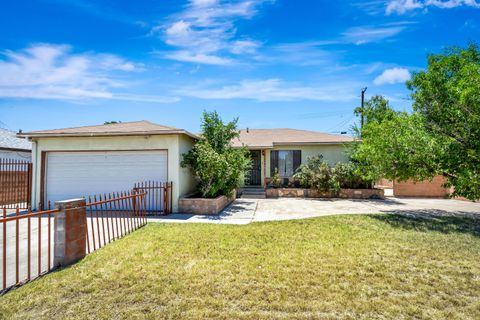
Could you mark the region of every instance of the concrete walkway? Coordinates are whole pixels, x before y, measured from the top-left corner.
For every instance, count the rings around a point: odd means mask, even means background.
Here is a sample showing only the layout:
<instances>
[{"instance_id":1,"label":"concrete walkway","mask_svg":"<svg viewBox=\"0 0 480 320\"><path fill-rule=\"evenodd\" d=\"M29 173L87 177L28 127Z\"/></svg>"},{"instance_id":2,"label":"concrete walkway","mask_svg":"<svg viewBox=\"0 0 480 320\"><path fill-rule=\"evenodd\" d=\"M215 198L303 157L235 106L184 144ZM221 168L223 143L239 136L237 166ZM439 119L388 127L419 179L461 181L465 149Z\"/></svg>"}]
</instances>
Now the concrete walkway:
<instances>
[{"instance_id":1,"label":"concrete walkway","mask_svg":"<svg viewBox=\"0 0 480 320\"><path fill-rule=\"evenodd\" d=\"M186 223L207 223L230 224L248 224L254 221L258 203L259 200L253 199L237 199L218 215L203 215L181 214L173 214L162 217L153 217L147 218L148 222Z\"/></svg>"},{"instance_id":2,"label":"concrete walkway","mask_svg":"<svg viewBox=\"0 0 480 320\"><path fill-rule=\"evenodd\" d=\"M303 199L281 198L279 199L237 199L219 215L205 215L173 214L165 217L149 218L148 222L188 223L246 224L259 221L271 221L300 219L341 214L371 214L390 213L416 215L466 216L480 218L480 203L474 203L465 201L444 199L408 199L388 198L384 200L355 200L333 199Z\"/></svg>"}]
</instances>

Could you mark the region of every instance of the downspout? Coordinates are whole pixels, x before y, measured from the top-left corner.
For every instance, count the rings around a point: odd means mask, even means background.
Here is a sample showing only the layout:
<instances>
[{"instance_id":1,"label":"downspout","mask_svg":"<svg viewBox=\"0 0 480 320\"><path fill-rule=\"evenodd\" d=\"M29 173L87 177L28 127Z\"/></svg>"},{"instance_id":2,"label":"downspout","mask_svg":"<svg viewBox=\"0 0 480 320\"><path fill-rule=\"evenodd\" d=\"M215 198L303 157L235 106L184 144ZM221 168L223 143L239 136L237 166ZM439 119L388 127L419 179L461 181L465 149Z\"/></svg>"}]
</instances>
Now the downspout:
<instances>
[{"instance_id":1,"label":"downspout","mask_svg":"<svg viewBox=\"0 0 480 320\"><path fill-rule=\"evenodd\" d=\"M37 182L37 177L38 155L38 146L37 141L34 140L30 138L29 140L31 141L32 145L32 173L31 194L31 203L32 209L37 210L37 189L38 191Z\"/></svg>"}]
</instances>

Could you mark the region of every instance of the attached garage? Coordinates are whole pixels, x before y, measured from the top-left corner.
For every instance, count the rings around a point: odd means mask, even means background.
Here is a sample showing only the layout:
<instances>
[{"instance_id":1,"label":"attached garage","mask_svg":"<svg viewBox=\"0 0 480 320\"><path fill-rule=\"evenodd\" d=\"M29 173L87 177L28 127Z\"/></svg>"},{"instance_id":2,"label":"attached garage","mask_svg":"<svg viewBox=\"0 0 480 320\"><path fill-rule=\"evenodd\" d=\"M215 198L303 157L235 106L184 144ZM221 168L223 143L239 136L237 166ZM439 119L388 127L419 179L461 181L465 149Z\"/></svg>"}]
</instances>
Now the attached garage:
<instances>
[{"instance_id":1,"label":"attached garage","mask_svg":"<svg viewBox=\"0 0 480 320\"><path fill-rule=\"evenodd\" d=\"M168 182L167 163L167 150L157 151L99 151L77 152L47 152L45 173L46 177L44 195L47 202L54 203L59 200L70 199L113 192L120 192L132 189L135 183L148 180Z\"/></svg>"},{"instance_id":2,"label":"attached garage","mask_svg":"<svg viewBox=\"0 0 480 320\"><path fill-rule=\"evenodd\" d=\"M152 181L169 184L171 207L174 213L178 210L178 198L195 190L195 180L189 169L181 167L182 155L191 149L199 137L184 130L157 124L147 121L121 123L28 132L20 134L32 142L33 181L32 200L33 209L46 208L49 200L53 205L55 201L108 193L131 191L135 184L144 181Z\"/></svg>"}]
</instances>

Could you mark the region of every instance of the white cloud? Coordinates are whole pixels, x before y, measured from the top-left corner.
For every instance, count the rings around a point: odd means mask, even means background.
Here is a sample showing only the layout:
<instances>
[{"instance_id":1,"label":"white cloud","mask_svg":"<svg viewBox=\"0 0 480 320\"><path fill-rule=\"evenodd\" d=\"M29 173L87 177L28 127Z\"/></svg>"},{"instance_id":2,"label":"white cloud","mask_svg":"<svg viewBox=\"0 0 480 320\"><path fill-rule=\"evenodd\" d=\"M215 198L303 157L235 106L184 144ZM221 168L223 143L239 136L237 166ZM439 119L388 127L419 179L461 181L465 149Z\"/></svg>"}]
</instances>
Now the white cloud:
<instances>
[{"instance_id":1,"label":"white cloud","mask_svg":"<svg viewBox=\"0 0 480 320\"><path fill-rule=\"evenodd\" d=\"M112 54L98 54L90 53L74 54L69 46L65 45L38 44L17 52L11 51L4 51L2 59L0 55L0 97L7 98L23 98L69 100L77 100L93 98L132 100L136 98L140 101L147 99L154 99L154 97L131 96L127 94L117 95L113 90L127 87L127 83L116 79L115 74L121 72L143 71L143 65L139 65ZM159 102L170 98L156 97Z\"/></svg>"},{"instance_id":2,"label":"white cloud","mask_svg":"<svg viewBox=\"0 0 480 320\"><path fill-rule=\"evenodd\" d=\"M406 27L402 25L385 25L383 26L364 26L354 27L349 29L343 33L343 40L349 42L359 45L367 43L376 42L392 37L398 34L403 31Z\"/></svg>"},{"instance_id":3,"label":"white cloud","mask_svg":"<svg viewBox=\"0 0 480 320\"><path fill-rule=\"evenodd\" d=\"M253 53L261 45L256 41L249 39L238 40L235 22L240 19L249 19L255 15L259 6L265 2L272 2L272 0L246 0L228 1L206 0L191 0L182 12L171 17L170 22L153 27L150 34L161 36L165 43L175 48L175 51L165 54L165 58L181 61L223 65L234 61L228 54L237 54Z\"/></svg>"},{"instance_id":4,"label":"white cloud","mask_svg":"<svg viewBox=\"0 0 480 320\"><path fill-rule=\"evenodd\" d=\"M115 55L109 54L100 54L96 55L95 59L98 63L100 67L106 70L117 70L127 72L137 72L145 70L144 65L140 63L133 63Z\"/></svg>"},{"instance_id":5,"label":"white cloud","mask_svg":"<svg viewBox=\"0 0 480 320\"><path fill-rule=\"evenodd\" d=\"M260 43L255 41L249 40L239 40L231 42L230 50L231 53L236 54L252 54L256 52L257 48L261 47L260 46Z\"/></svg>"},{"instance_id":6,"label":"white cloud","mask_svg":"<svg viewBox=\"0 0 480 320\"><path fill-rule=\"evenodd\" d=\"M218 3L218 0L192 0L192 5L197 6L210 6L214 5Z\"/></svg>"},{"instance_id":7,"label":"white cloud","mask_svg":"<svg viewBox=\"0 0 480 320\"><path fill-rule=\"evenodd\" d=\"M359 85L345 82L340 85L332 85L306 86L296 84L283 81L279 79L267 79L265 80L244 80L237 84L227 85L218 88L192 87L182 89L177 91L178 96L179 95L203 99L218 99L222 100L229 99L245 99L263 101L297 101L304 100L327 101L351 101L357 99L358 94L355 91Z\"/></svg>"},{"instance_id":8,"label":"white cloud","mask_svg":"<svg viewBox=\"0 0 480 320\"><path fill-rule=\"evenodd\" d=\"M423 8L423 4L416 0L391 0L387 5L386 10L386 14L390 14L395 12L399 14L403 14L408 11L416 9Z\"/></svg>"},{"instance_id":9,"label":"white cloud","mask_svg":"<svg viewBox=\"0 0 480 320\"><path fill-rule=\"evenodd\" d=\"M179 50L165 54L164 57L174 60L188 62L204 64L215 65L227 65L232 63L232 60L228 58L224 58L219 56L200 53L195 53L188 51Z\"/></svg>"},{"instance_id":10,"label":"white cloud","mask_svg":"<svg viewBox=\"0 0 480 320\"><path fill-rule=\"evenodd\" d=\"M174 23L169 27L166 29L166 33L168 36L173 38L178 37L187 37L190 31L190 23L188 23L182 20L181 20Z\"/></svg>"},{"instance_id":11,"label":"white cloud","mask_svg":"<svg viewBox=\"0 0 480 320\"><path fill-rule=\"evenodd\" d=\"M467 6L476 8L480 8L480 4L475 0L417 0L391 0L387 3L386 10L386 14L390 14L395 13L401 15L409 11L417 9L424 9L430 7L435 7L444 9L448 9L463 6Z\"/></svg>"},{"instance_id":12,"label":"white cloud","mask_svg":"<svg viewBox=\"0 0 480 320\"><path fill-rule=\"evenodd\" d=\"M299 66L307 66L322 65L325 67L330 67L337 64L337 62L342 54L336 50L330 49L325 49L324 47L329 45L338 44L338 41L306 41L302 42L282 43L265 48L262 52L256 54L253 58L260 63L273 64L285 64ZM321 71L325 73L325 68Z\"/></svg>"},{"instance_id":13,"label":"white cloud","mask_svg":"<svg viewBox=\"0 0 480 320\"><path fill-rule=\"evenodd\" d=\"M401 83L405 82L410 79L410 73L407 69L395 67L395 68L388 69L386 70L380 75L374 79L374 84L376 85L391 84Z\"/></svg>"}]
</instances>

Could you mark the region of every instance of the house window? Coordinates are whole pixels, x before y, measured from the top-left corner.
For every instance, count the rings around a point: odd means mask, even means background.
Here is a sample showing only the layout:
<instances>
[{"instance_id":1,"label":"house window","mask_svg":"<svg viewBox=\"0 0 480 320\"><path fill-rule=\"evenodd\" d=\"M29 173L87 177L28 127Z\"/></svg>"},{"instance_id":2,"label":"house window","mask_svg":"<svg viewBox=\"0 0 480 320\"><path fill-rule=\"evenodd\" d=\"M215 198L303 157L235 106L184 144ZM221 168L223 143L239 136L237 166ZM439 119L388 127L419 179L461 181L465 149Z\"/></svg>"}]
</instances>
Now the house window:
<instances>
[{"instance_id":1,"label":"house window","mask_svg":"<svg viewBox=\"0 0 480 320\"><path fill-rule=\"evenodd\" d=\"M274 173L276 167L280 176L285 178L290 177L295 173L301 162L301 150L278 150L280 151L273 150L271 153L271 162L272 176Z\"/></svg>"},{"instance_id":2,"label":"house window","mask_svg":"<svg viewBox=\"0 0 480 320\"><path fill-rule=\"evenodd\" d=\"M281 150L283 151L279 151L278 158L278 169L280 176L284 177L288 177L292 176L294 172L293 161L293 151L291 150Z\"/></svg>"}]
</instances>

